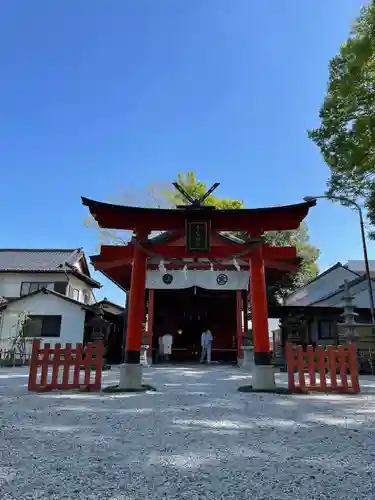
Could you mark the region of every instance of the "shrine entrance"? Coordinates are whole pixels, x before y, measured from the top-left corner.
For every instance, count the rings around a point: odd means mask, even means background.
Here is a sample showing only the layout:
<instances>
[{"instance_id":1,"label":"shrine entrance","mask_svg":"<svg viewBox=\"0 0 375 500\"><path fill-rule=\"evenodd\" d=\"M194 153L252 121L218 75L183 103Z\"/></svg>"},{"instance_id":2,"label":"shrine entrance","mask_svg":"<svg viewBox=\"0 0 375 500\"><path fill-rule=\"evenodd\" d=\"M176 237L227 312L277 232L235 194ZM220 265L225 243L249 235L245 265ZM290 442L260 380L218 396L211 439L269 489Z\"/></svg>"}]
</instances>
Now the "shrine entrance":
<instances>
[{"instance_id":1,"label":"shrine entrance","mask_svg":"<svg viewBox=\"0 0 375 500\"><path fill-rule=\"evenodd\" d=\"M201 346L201 333L208 328L212 331L214 338L212 356L212 362L229 363L237 363L237 355L236 291L207 290L199 287L192 287L187 289L177 290L154 290L154 315L152 329L153 361L157 361L159 337L166 333L173 334L173 344L171 362L198 362L200 358Z\"/></svg>"},{"instance_id":2,"label":"shrine entrance","mask_svg":"<svg viewBox=\"0 0 375 500\"><path fill-rule=\"evenodd\" d=\"M234 292L236 305L236 348L239 365L241 365L242 347L242 316L247 309L248 292L250 293L252 332L254 351L254 367L251 385L257 390L273 390L275 386L274 368L271 364L271 358L268 325L268 305L267 274L274 272L281 274L296 272L301 262L294 247L273 246L265 243L263 235L270 231L296 230L307 215L310 208L316 204L316 200L292 205L252 209L218 209L205 203L206 199L220 185L216 182L207 193L198 199L191 198L180 185L174 182L174 187L184 195L188 204L171 209L133 207L110 204L82 198L83 204L88 207L99 227L108 229L131 230L134 236L127 245L102 245L100 255L90 257L94 267L129 293L129 309L125 353L125 362L120 369L119 390L142 390L142 368L140 360L144 332L150 351L146 354L150 359L152 352L154 319L156 311L156 297L159 291L168 290L177 296L179 290L193 287L230 292ZM181 343L186 346L188 341L197 341L198 320L189 320L185 327L191 332ZM225 345L233 345L233 336L228 328L225 335ZM221 307L215 304L215 311L218 315L230 306ZM163 231L157 238L149 238L151 231ZM242 240L232 236L236 231L246 235ZM149 319L145 333L146 299ZM193 298L186 292L186 304ZM185 318L190 309L185 309ZM196 352L190 347L190 353ZM181 314L176 319L182 319Z\"/></svg>"}]
</instances>

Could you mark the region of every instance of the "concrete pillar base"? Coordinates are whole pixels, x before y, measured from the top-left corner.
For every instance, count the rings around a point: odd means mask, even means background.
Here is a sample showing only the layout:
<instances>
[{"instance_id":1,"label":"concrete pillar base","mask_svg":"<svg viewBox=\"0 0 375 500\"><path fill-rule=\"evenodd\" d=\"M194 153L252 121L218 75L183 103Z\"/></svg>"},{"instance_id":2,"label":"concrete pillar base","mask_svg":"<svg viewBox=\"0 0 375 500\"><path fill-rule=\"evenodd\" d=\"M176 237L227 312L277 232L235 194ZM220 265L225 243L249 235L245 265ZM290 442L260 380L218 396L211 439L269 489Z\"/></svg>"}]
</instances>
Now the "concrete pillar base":
<instances>
[{"instance_id":1,"label":"concrete pillar base","mask_svg":"<svg viewBox=\"0 0 375 500\"><path fill-rule=\"evenodd\" d=\"M125 364L120 365L120 372L119 389L130 390L138 390L142 388L142 367L139 363L135 364L123 363Z\"/></svg>"},{"instance_id":2,"label":"concrete pillar base","mask_svg":"<svg viewBox=\"0 0 375 500\"><path fill-rule=\"evenodd\" d=\"M245 346L243 349L244 353L244 355L242 361L241 368L247 371L247 372L251 372L253 371L254 361L253 349Z\"/></svg>"},{"instance_id":3,"label":"concrete pillar base","mask_svg":"<svg viewBox=\"0 0 375 500\"><path fill-rule=\"evenodd\" d=\"M252 371L252 385L253 389L258 390L272 390L276 388L275 377L275 369L273 365L254 365Z\"/></svg>"},{"instance_id":4,"label":"concrete pillar base","mask_svg":"<svg viewBox=\"0 0 375 500\"><path fill-rule=\"evenodd\" d=\"M254 363L252 361L244 360L243 359L242 367L241 365L242 370L247 372L252 373L254 369Z\"/></svg>"},{"instance_id":5,"label":"concrete pillar base","mask_svg":"<svg viewBox=\"0 0 375 500\"><path fill-rule=\"evenodd\" d=\"M141 352L140 355L140 364L143 366L148 366L148 350L147 346L145 347L142 346Z\"/></svg>"}]
</instances>

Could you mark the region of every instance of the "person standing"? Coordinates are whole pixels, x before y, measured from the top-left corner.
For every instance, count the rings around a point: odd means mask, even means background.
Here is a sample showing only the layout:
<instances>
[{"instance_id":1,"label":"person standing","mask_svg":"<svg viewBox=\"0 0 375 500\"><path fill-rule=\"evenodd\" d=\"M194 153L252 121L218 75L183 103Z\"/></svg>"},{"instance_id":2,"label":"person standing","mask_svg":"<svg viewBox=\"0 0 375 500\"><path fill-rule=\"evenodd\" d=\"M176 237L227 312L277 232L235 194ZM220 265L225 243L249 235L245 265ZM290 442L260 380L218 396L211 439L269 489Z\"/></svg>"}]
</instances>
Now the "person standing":
<instances>
[{"instance_id":1,"label":"person standing","mask_svg":"<svg viewBox=\"0 0 375 500\"><path fill-rule=\"evenodd\" d=\"M202 347L200 363L204 363L206 357L207 359L207 364L211 363L211 359L212 347L213 337L210 329L207 329L206 331L202 333L201 338L201 349Z\"/></svg>"},{"instance_id":2,"label":"person standing","mask_svg":"<svg viewBox=\"0 0 375 500\"><path fill-rule=\"evenodd\" d=\"M159 335L158 340L158 361L160 362L164 360L164 350L163 335Z\"/></svg>"},{"instance_id":3,"label":"person standing","mask_svg":"<svg viewBox=\"0 0 375 500\"><path fill-rule=\"evenodd\" d=\"M170 333L166 333L162 338L163 350L163 358L167 360L169 360L170 357L172 353L173 337Z\"/></svg>"}]
</instances>

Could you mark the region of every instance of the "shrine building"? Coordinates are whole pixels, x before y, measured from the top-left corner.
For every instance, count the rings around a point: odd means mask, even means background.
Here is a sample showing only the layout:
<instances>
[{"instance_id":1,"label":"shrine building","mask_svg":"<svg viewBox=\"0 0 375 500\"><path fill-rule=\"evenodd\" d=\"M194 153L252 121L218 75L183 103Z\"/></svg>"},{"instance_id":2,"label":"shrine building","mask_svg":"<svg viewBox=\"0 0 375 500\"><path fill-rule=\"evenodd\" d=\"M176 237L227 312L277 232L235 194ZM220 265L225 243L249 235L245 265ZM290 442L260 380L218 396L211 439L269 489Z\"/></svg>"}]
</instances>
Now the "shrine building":
<instances>
[{"instance_id":1,"label":"shrine building","mask_svg":"<svg viewBox=\"0 0 375 500\"><path fill-rule=\"evenodd\" d=\"M117 205L81 198L100 227L110 229L133 230L133 237L127 245L101 245L100 254L90 257L94 267L128 293L128 321L124 362L121 367L119 387L126 389L136 389L142 386L142 371L140 363L141 343L150 345L147 355L149 359L155 358L159 336L170 332L173 336L172 361L199 361L201 333L209 327L213 334L212 361L242 363L244 338L247 334L249 302L251 313L255 368L252 385L258 388L273 388L274 374L271 364L268 324L268 306L274 299L271 292L273 284L281 279L283 275L296 272L300 263L295 247L281 247L264 244L261 238L266 231L296 230L316 201L311 201L293 205L254 209L237 209L221 210L201 204L218 184L203 197L194 201L187 195L190 204L171 209L146 208ZM247 233L249 242L233 236L233 232ZM157 237L150 237L150 232L161 231Z\"/></svg>"}]
</instances>

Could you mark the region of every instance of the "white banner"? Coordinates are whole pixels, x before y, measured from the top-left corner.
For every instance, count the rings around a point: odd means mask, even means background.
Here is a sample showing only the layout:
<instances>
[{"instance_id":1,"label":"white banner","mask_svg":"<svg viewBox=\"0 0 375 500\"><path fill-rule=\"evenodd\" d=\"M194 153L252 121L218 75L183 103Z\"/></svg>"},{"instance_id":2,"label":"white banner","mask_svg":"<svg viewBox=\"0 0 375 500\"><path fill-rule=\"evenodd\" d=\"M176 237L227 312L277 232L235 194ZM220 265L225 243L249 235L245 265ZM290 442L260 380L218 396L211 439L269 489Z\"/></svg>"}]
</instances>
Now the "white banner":
<instances>
[{"instance_id":1,"label":"white banner","mask_svg":"<svg viewBox=\"0 0 375 500\"><path fill-rule=\"evenodd\" d=\"M183 289L196 286L204 289L217 290L237 290L248 289L249 285L249 271L221 271L199 270L176 271L176 270L167 271L164 273L158 270L147 270L146 288L151 289Z\"/></svg>"}]
</instances>

